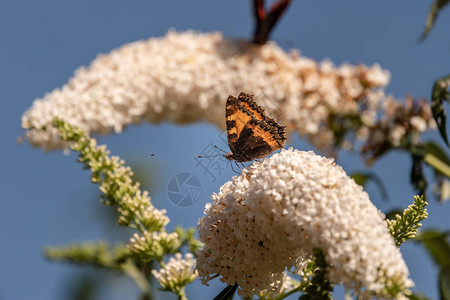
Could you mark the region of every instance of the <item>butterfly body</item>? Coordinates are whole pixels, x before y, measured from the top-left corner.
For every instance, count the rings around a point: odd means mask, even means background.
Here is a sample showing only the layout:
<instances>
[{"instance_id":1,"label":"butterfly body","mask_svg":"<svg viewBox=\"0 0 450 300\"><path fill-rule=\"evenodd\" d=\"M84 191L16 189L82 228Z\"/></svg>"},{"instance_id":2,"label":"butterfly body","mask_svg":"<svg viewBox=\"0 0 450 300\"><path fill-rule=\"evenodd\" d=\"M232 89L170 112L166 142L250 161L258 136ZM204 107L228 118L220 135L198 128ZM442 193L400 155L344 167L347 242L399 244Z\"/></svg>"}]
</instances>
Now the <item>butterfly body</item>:
<instances>
[{"instance_id":1,"label":"butterfly body","mask_svg":"<svg viewBox=\"0 0 450 300\"><path fill-rule=\"evenodd\" d=\"M226 105L226 121L228 142L231 152L224 155L225 158L239 162L245 162L264 157L275 151L283 148L286 142L285 131L285 127L280 125L273 119L267 116L262 108L255 103L253 96L241 92L238 98L229 95Z\"/></svg>"}]
</instances>

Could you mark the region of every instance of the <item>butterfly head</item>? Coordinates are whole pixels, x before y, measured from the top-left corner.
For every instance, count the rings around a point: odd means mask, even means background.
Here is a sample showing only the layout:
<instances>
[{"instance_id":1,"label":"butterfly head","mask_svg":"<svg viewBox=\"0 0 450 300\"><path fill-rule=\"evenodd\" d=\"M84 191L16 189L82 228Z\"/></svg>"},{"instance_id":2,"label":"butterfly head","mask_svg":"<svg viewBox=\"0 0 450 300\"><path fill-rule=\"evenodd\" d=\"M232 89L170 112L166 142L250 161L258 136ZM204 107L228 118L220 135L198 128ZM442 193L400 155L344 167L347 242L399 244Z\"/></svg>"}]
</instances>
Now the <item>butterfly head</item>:
<instances>
[{"instance_id":1,"label":"butterfly head","mask_svg":"<svg viewBox=\"0 0 450 300\"><path fill-rule=\"evenodd\" d=\"M231 152L228 153L223 155L225 158L232 161L233 160L235 160L234 154Z\"/></svg>"}]
</instances>

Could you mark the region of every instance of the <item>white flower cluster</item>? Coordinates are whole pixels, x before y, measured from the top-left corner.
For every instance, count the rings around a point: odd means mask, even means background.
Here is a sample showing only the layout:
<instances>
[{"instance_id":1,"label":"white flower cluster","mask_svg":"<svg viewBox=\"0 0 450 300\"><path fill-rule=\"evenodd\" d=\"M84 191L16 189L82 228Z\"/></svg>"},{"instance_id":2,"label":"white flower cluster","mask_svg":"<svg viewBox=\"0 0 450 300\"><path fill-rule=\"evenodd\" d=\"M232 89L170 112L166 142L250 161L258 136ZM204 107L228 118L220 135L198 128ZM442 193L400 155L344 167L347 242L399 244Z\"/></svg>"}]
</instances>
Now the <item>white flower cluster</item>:
<instances>
[{"instance_id":1,"label":"white flower cluster","mask_svg":"<svg viewBox=\"0 0 450 300\"><path fill-rule=\"evenodd\" d=\"M156 270L152 270L152 273L161 285L164 290L171 291L178 295L182 288L196 279L197 275L194 273L195 261L191 253L186 253L184 260L181 253L176 253L174 257L170 258L168 263L162 268L158 271Z\"/></svg>"},{"instance_id":2,"label":"white flower cluster","mask_svg":"<svg viewBox=\"0 0 450 300\"><path fill-rule=\"evenodd\" d=\"M164 121L183 123L205 120L224 128L225 124L224 107L228 95L236 95L243 91L254 94L263 107L282 124L288 125L288 129L295 130L301 135L308 136L313 144L320 148L333 144L334 136L329 124L331 115L339 114L346 115L351 114L364 115L366 119L375 119L379 103L385 96L381 90L389 81L389 73L376 64L372 67L344 65L338 68L328 61L318 63L311 59L301 56L295 51L287 53L272 42L262 45L256 45L240 40L226 38L220 33L202 34L190 31L181 33L171 31L164 37L140 41L125 45L107 54L98 56L89 66L79 68L67 84L36 100L22 118L22 128L27 129L26 137L33 145L48 149L65 147L50 124L55 117L60 118L90 133L120 132L125 126L146 121L153 123Z\"/></svg>"},{"instance_id":3,"label":"white flower cluster","mask_svg":"<svg viewBox=\"0 0 450 300\"><path fill-rule=\"evenodd\" d=\"M255 163L221 187L220 193L212 196L213 203L206 206L205 215L198 223L199 239L205 244L197 259L197 270L204 285L218 273L222 281L230 285L239 284L240 294L250 296L263 292L281 290L285 270L291 270L301 274L306 260L310 259L314 248L320 248L324 253L328 265L327 276L332 284L343 284L360 295L371 295L388 298L398 298L413 285L406 265L384 221L384 216L371 202L367 194L345 172L330 159L316 155L312 152L302 152L291 148Z\"/></svg>"}]
</instances>

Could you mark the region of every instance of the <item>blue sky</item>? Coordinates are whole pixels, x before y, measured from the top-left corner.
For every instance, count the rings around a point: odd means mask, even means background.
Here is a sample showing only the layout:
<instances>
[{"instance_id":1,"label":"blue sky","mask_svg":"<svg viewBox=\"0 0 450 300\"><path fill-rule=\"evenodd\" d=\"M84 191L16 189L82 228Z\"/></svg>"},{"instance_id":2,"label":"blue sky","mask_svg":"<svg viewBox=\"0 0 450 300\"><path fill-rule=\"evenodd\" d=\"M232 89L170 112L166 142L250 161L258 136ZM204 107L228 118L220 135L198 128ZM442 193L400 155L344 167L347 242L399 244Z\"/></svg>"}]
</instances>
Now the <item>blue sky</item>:
<instances>
[{"instance_id":1,"label":"blue sky","mask_svg":"<svg viewBox=\"0 0 450 300\"><path fill-rule=\"evenodd\" d=\"M48 261L42 255L43 246L104 239L113 241L124 240L131 232L117 227L110 208L99 205L97 187L90 183L88 172L75 162L75 155L66 156L59 152L46 153L25 143L20 145L15 142L23 133L20 124L21 114L31 106L33 100L64 84L77 67L86 65L100 53L104 53L132 41L162 36L170 29L182 30L193 29L204 32L219 31L230 37L249 38L253 29L249 1L145 1L89 0L71 1L22 1L2 0L0 4L0 71L1 127L3 165L0 172L3 195L1 201L0 235L2 242L0 249L0 299L64 299L72 281L85 273L82 268ZM371 64L377 62L393 75L386 91L401 99L408 94L418 97L429 97L434 79L450 72L450 9L444 10L427 40L423 44L418 42L431 1L359 1L355 0L329 1L311 1L294 1L271 37L284 49L297 48L306 56L320 61L326 58L338 65L345 62ZM144 186L149 188L155 206L167 209L172 225L196 226L211 193L215 191L235 173L228 171L213 182L196 166L193 157L211 141L220 145L219 130L209 124L199 123L183 126L164 123L159 125L145 124L129 127L123 134L99 137L100 143L106 143L113 153L121 156L148 179ZM397 207L406 207L412 200L414 193L409 184L410 158L402 153L392 153L378 162L374 167L386 185L391 200L383 203L377 190L369 185L367 190L376 206L385 212ZM410 243L401 248L418 290L433 298L438 298L436 282L437 269L422 248ZM167 184L173 176L182 172L194 173L202 182L202 195L194 206L182 209L170 204L167 195ZM118 279L105 273L95 271L90 273L105 278L111 289L99 292L102 299L121 299L138 293L134 283L126 278ZM431 201L428 220L424 222L424 228L449 229L448 218L450 207ZM210 299L223 287L219 283L205 288L197 284L187 290L192 297ZM365 168L357 156L342 154L338 162L349 172ZM307 143L294 135L289 141L290 145L303 150L314 149ZM148 153L157 153L156 158L149 158ZM438 139L438 135L432 134L427 138ZM161 299L169 294L160 294Z\"/></svg>"}]
</instances>

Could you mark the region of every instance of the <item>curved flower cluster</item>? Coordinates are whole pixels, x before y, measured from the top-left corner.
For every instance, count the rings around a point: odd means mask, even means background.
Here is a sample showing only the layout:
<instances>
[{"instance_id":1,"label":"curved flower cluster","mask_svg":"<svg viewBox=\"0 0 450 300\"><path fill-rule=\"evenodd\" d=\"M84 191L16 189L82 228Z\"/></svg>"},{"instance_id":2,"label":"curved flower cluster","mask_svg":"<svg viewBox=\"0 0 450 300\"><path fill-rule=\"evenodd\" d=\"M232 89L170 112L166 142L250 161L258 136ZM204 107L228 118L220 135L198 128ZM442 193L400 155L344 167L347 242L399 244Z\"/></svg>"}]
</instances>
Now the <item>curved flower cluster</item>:
<instances>
[{"instance_id":1,"label":"curved flower cluster","mask_svg":"<svg viewBox=\"0 0 450 300\"><path fill-rule=\"evenodd\" d=\"M187 253L183 260L181 253L176 253L174 258L170 258L168 263L162 268L158 271L156 270L152 270L152 273L164 289L165 290L174 292L175 294L179 294L182 289L188 284L195 280L197 276L194 272L195 263L195 259L191 253Z\"/></svg>"},{"instance_id":2,"label":"curved flower cluster","mask_svg":"<svg viewBox=\"0 0 450 300\"><path fill-rule=\"evenodd\" d=\"M328 264L327 275L332 284L342 284L360 294L391 298L398 298L413 285L406 265L384 221L384 216L371 202L367 194L332 160L316 155L312 152L302 152L291 148L255 163L221 187L220 193L212 196L213 203L206 206L205 215L198 223L199 239L206 245L199 254L196 267L204 285L217 274L221 275L221 280L231 285L239 283L241 295L251 296L263 292L277 291L282 287L285 270L293 270L301 274L307 260L311 258L314 248L321 248Z\"/></svg>"},{"instance_id":3,"label":"curved flower cluster","mask_svg":"<svg viewBox=\"0 0 450 300\"><path fill-rule=\"evenodd\" d=\"M310 138L311 142L321 149L336 142L330 119L332 115L361 115L374 122L379 103L385 97L381 89L389 82L389 73L376 64L371 67L361 65L355 66L347 64L337 67L327 60L321 63L299 55L296 51L286 52L273 43L256 45L240 40L226 38L220 33L201 34L190 31L184 33L170 32L164 37L140 41L125 45L107 54L98 56L88 67L80 67L67 84L36 100L22 118L22 127L27 129L26 137L33 145L49 149L67 147L58 138L57 132L49 125L56 116L90 133L120 132L128 125L145 121L152 123L164 121L183 123L205 120L224 128L224 102L230 94L236 95L243 91L254 94L261 105L267 109L268 113L290 129Z\"/></svg>"}]
</instances>

